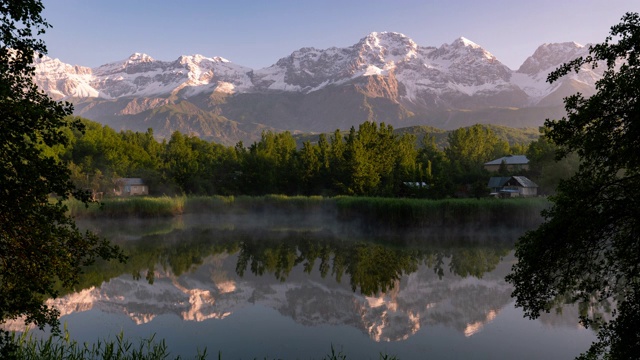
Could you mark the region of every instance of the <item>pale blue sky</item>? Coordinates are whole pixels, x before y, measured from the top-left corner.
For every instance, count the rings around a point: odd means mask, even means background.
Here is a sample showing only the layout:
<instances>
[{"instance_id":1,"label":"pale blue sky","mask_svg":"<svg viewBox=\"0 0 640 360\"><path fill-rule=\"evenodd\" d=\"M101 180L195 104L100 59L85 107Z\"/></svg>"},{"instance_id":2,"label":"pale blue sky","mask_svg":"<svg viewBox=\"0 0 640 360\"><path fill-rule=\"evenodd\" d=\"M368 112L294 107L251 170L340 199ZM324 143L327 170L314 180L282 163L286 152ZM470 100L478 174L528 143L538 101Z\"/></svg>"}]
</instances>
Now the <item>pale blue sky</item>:
<instances>
[{"instance_id":1,"label":"pale blue sky","mask_svg":"<svg viewBox=\"0 0 640 360\"><path fill-rule=\"evenodd\" d=\"M463 36L484 47L510 68L515 69L542 43L573 41L583 44L603 41L612 25L617 24L625 12L640 12L640 0L422 0L316 0L209 0L43 0L45 7L44 16L53 26L44 37L51 56L68 63L93 67L109 62L125 59L134 52L143 52L159 60L174 60L181 55L223 56L235 63L257 69L271 65L281 58L302 47L326 48L351 46L371 32L392 31L403 33L422 46L439 46Z\"/></svg>"}]
</instances>

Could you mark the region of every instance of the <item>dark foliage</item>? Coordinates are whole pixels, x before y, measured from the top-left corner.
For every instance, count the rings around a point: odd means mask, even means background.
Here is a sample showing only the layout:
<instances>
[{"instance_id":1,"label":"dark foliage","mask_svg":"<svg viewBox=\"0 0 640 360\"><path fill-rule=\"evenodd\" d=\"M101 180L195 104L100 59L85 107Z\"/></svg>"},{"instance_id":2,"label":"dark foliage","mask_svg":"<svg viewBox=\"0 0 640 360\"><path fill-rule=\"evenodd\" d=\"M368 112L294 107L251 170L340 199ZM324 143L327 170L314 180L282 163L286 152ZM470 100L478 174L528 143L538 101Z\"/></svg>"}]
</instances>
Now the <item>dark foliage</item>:
<instances>
[{"instance_id":1,"label":"dark foliage","mask_svg":"<svg viewBox=\"0 0 640 360\"><path fill-rule=\"evenodd\" d=\"M560 120L546 122L549 139L558 146L558 157L576 152L582 161L578 172L568 180L560 183L552 208L546 212L546 222L536 230L528 233L517 244L516 254L519 260L507 280L515 286L514 296L518 306L523 307L527 316L535 318L543 311L548 311L561 301L580 302L586 310L582 315L583 324L599 329L598 340L582 358L608 358L621 359L636 358L640 352L640 331L637 326L640 294L640 26L640 16L636 13L627 13L619 24L612 27L610 36L603 43L590 47L590 56L565 64L550 74L548 80L552 83L572 71L579 71L582 66L607 66L603 78L596 83L597 93L588 99L578 93L564 100L568 116ZM607 323L600 312L611 302L616 307Z\"/></svg>"},{"instance_id":2,"label":"dark foliage","mask_svg":"<svg viewBox=\"0 0 640 360\"><path fill-rule=\"evenodd\" d=\"M69 287L77 282L82 266L92 263L95 258L123 258L118 249L90 233L81 234L71 219L64 214L66 210L61 201L71 195L87 201L89 194L76 190L69 178L69 171L66 165L45 153L45 148L68 144L64 128L81 128L80 122L68 123L64 118L73 111L69 104L55 102L39 91L32 81L34 57L46 52L45 45L35 37L42 34L48 25L40 15L43 7L40 1L0 1L0 230L0 321L25 316L27 321L41 326L58 324L58 312L42 303L46 298L56 296L58 286ZM51 200L50 194L57 194L59 200Z\"/></svg>"}]
</instances>

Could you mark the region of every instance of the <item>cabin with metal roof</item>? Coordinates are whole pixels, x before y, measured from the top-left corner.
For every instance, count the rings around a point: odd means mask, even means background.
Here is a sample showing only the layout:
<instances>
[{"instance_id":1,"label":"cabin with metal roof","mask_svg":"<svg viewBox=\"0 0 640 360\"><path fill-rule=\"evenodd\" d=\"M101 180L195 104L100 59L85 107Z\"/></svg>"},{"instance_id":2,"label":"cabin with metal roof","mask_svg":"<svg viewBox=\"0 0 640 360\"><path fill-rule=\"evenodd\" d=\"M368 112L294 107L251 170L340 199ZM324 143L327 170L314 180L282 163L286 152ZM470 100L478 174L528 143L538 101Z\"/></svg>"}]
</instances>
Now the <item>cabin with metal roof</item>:
<instances>
[{"instance_id":1,"label":"cabin with metal roof","mask_svg":"<svg viewBox=\"0 0 640 360\"><path fill-rule=\"evenodd\" d=\"M489 180L488 186L491 190L491 195L498 197L526 197L537 196L538 185L526 177L524 176L513 176L509 177L491 177Z\"/></svg>"},{"instance_id":2,"label":"cabin with metal roof","mask_svg":"<svg viewBox=\"0 0 640 360\"><path fill-rule=\"evenodd\" d=\"M489 171L493 172L497 172L500 168L501 164L504 162L507 170L510 171L529 170L529 161L526 155L509 155L504 157L503 157L484 163L484 168Z\"/></svg>"},{"instance_id":3,"label":"cabin with metal roof","mask_svg":"<svg viewBox=\"0 0 640 360\"><path fill-rule=\"evenodd\" d=\"M141 178L120 178L116 180L116 185L114 189L114 196L127 196L144 195L148 195L149 191L148 187Z\"/></svg>"}]
</instances>

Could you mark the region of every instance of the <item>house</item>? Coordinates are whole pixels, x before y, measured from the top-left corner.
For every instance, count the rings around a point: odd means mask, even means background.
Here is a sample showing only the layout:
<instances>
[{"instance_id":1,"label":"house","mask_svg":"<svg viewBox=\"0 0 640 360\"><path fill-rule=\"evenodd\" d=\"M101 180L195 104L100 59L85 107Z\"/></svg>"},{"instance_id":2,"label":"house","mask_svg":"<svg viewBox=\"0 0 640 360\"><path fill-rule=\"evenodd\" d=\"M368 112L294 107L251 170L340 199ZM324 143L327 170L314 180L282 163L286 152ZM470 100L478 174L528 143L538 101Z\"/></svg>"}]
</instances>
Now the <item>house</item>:
<instances>
[{"instance_id":1,"label":"house","mask_svg":"<svg viewBox=\"0 0 640 360\"><path fill-rule=\"evenodd\" d=\"M119 196L127 196L144 195L148 195L148 186L144 184L143 180L140 178L121 178L116 180L116 186L114 189L114 195Z\"/></svg>"},{"instance_id":2,"label":"house","mask_svg":"<svg viewBox=\"0 0 640 360\"><path fill-rule=\"evenodd\" d=\"M510 171L529 170L529 162L528 158L524 155L509 155L504 157L487 162L484 164L484 168L489 171L493 172L497 172L500 168L501 164L504 162L507 170Z\"/></svg>"},{"instance_id":3,"label":"house","mask_svg":"<svg viewBox=\"0 0 640 360\"><path fill-rule=\"evenodd\" d=\"M491 195L502 197L524 197L537 196L538 185L529 179L523 176L513 176L509 177L490 177L488 185L491 191Z\"/></svg>"}]
</instances>

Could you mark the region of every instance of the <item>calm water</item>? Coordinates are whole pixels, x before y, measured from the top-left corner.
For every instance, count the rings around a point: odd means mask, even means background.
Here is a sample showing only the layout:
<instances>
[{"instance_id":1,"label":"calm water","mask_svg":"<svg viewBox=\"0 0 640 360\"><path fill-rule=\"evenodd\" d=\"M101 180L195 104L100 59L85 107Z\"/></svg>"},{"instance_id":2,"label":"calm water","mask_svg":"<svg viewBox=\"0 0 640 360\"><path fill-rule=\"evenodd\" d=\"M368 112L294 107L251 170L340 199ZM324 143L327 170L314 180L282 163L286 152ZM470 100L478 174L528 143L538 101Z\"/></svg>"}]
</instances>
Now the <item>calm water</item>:
<instances>
[{"instance_id":1,"label":"calm water","mask_svg":"<svg viewBox=\"0 0 640 360\"><path fill-rule=\"evenodd\" d=\"M121 244L131 256L128 264L90 269L82 285L86 289L65 296L53 302L60 310L73 338L81 342L109 338L122 331L131 338L165 338L173 356L193 357L198 349L207 348L210 359L216 358L219 350L223 359L283 358L288 359L319 359L330 353L332 346L352 359L377 359L381 352L403 359L570 359L587 349L594 337L592 332L577 326L577 309L566 307L561 315L551 314L534 321L525 319L510 297L511 287L503 280L514 262L513 243L523 229L434 230L419 234L380 238L326 225L262 223L249 219L221 219L210 216L186 217L169 221L99 222L84 225Z\"/></svg>"}]
</instances>

